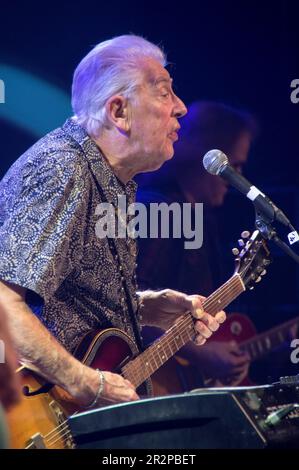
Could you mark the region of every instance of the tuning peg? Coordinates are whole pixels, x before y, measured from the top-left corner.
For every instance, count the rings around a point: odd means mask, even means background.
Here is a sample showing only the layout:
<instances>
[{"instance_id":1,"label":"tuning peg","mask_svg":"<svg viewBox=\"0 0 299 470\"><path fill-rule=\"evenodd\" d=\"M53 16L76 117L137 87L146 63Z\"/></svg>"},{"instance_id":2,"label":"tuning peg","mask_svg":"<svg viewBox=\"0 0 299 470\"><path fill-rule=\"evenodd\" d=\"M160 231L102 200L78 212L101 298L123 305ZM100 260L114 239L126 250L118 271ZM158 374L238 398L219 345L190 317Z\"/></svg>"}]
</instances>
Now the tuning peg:
<instances>
[{"instance_id":1,"label":"tuning peg","mask_svg":"<svg viewBox=\"0 0 299 470\"><path fill-rule=\"evenodd\" d=\"M243 240L244 239L239 239L238 242L239 247L242 248L243 248L245 244Z\"/></svg>"},{"instance_id":2,"label":"tuning peg","mask_svg":"<svg viewBox=\"0 0 299 470\"><path fill-rule=\"evenodd\" d=\"M255 282L258 283L262 280L261 276L259 276L256 280Z\"/></svg>"},{"instance_id":3,"label":"tuning peg","mask_svg":"<svg viewBox=\"0 0 299 470\"><path fill-rule=\"evenodd\" d=\"M259 274L262 276L264 276L267 272L265 269Z\"/></svg>"},{"instance_id":4,"label":"tuning peg","mask_svg":"<svg viewBox=\"0 0 299 470\"><path fill-rule=\"evenodd\" d=\"M266 259L263 259L263 264L264 266L268 266L270 264L270 260Z\"/></svg>"},{"instance_id":5,"label":"tuning peg","mask_svg":"<svg viewBox=\"0 0 299 470\"><path fill-rule=\"evenodd\" d=\"M248 288L250 289L248 290L253 290L254 288L254 286L252 286Z\"/></svg>"},{"instance_id":6,"label":"tuning peg","mask_svg":"<svg viewBox=\"0 0 299 470\"><path fill-rule=\"evenodd\" d=\"M239 251L238 248L234 248L232 249L232 253L234 256L238 256L239 255Z\"/></svg>"},{"instance_id":7,"label":"tuning peg","mask_svg":"<svg viewBox=\"0 0 299 470\"><path fill-rule=\"evenodd\" d=\"M244 231L241 233L241 237L245 239L249 238L250 236L250 232L248 231Z\"/></svg>"}]
</instances>

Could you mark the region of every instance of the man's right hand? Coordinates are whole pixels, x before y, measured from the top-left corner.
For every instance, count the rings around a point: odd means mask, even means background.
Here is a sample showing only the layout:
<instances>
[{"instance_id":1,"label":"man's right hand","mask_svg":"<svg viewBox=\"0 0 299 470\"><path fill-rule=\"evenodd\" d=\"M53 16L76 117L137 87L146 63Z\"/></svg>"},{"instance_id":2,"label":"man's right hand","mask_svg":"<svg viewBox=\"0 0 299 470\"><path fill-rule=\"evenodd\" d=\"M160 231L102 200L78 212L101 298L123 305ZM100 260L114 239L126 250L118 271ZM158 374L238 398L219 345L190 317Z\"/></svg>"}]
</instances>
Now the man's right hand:
<instances>
[{"instance_id":1,"label":"man's right hand","mask_svg":"<svg viewBox=\"0 0 299 470\"><path fill-rule=\"evenodd\" d=\"M134 401L139 399L134 387L131 382L125 379L120 375L107 371L103 371L104 381L102 394L101 393L97 402L93 407L102 406L106 404L125 402ZM75 385L74 390L69 390L72 395L82 406L87 407L92 403L96 396L100 386L100 377L99 372L89 367L82 365L80 384Z\"/></svg>"},{"instance_id":2,"label":"man's right hand","mask_svg":"<svg viewBox=\"0 0 299 470\"><path fill-rule=\"evenodd\" d=\"M81 363L66 350L51 334L29 308L25 301L26 289L0 280L0 306L7 315L13 339L22 361L35 369L49 382L55 384L67 393L65 399L69 400L69 395L75 399L78 404L87 407L93 402L99 390L101 378L97 371ZM137 400L139 398L132 384L119 375L109 372L103 372L105 378L104 387L98 402L115 403Z\"/></svg>"}]
</instances>

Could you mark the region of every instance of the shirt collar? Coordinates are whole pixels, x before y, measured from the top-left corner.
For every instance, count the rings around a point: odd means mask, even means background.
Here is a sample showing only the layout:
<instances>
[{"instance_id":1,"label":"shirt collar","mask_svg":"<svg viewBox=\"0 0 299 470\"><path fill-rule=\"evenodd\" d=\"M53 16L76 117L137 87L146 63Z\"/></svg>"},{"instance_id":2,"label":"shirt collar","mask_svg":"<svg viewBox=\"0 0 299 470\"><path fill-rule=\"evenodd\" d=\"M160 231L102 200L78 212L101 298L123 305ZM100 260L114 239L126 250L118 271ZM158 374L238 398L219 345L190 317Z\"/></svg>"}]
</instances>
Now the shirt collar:
<instances>
[{"instance_id":1,"label":"shirt collar","mask_svg":"<svg viewBox=\"0 0 299 470\"><path fill-rule=\"evenodd\" d=\"M119 195L126 195L129 204L135 200L137 188L137 184L134 180L130 180L124 185L116 176L97 145L91 138L83 127L77 123L74 118L69 118L62 127L63 131L74 139L81 147L89 163L92 170L106 197L108 202L111 202L115 205L117 205Z\"/></svg>"}]
</instances>

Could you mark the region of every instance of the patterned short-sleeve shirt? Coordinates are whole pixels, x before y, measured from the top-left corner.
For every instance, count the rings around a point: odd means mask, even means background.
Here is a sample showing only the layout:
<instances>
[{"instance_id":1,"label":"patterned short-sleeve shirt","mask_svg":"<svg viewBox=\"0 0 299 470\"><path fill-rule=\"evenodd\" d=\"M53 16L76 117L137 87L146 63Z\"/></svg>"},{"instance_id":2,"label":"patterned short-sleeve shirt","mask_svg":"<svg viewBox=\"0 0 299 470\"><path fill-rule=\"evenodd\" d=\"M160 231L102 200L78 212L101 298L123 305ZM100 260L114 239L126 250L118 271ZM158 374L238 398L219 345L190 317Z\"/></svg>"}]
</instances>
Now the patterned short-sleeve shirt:
<instances>
[{"instance_id":1,"label":"patterned short-sleeve shirt","mask_svg":"<svg viewBox=\"0 0 299 470\"><path fill-rule=\"evenodd\" d=\"M121 276L125 278L135 314L137 310L136 285L136 241L132 238L115 238L116 254L111 251L107 238L97 238L96 225L99 219L95 209L103 198L117 207L118 195L126 195L127 204L134 203L137 183L130 181L124 186L114 174L96 144L74 119L69 119L63 126L46 135L16 161L0 183L0 279L28 288L27 301L43 323L62 344L70 351L75 348L86 333L95 328L117 327L125 331L134 339L134 334L124 292ZM98 184L103 192L100 196ZM121 275L119 263L123 270Z\"/></svg>"}]
</instances>

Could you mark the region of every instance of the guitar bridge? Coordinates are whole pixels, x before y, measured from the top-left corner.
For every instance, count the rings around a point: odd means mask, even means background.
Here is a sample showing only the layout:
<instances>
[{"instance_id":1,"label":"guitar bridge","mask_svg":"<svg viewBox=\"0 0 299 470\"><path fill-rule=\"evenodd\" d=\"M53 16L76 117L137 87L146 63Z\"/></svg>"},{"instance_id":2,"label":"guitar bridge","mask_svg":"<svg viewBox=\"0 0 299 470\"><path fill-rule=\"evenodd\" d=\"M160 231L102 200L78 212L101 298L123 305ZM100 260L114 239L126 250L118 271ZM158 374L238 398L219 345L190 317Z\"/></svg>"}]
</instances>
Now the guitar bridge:
<instances>
[{"instance_id":1,"label":"guitar bridge","mask_svg":"<svg viewBox=\"0 0 299 470\"><path fill-rule=\"evenodd\" d=\"M68 426L66 421L66 417L64 413L57 403L54 400L49 403L49 407L51 410L54 416L59 428L63 428L64 430L61 437L63 439L65 448L75 448L75 445L72 438L71 434L68 430Z\"/></svg>"},{"instance_id":2,"label":"guitar bridge","mask_svg":"<svg viewBox=\"0 0 299 470\"><path fill-rule=\"evenodd\" d=\"M37 433L31 437L28 441L26 446L25 449L46 449L46 448L43 437L40 433Z\"/></svg>"}]
</instances>

